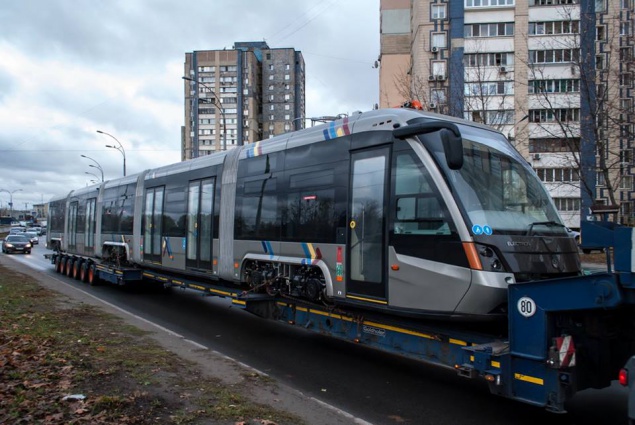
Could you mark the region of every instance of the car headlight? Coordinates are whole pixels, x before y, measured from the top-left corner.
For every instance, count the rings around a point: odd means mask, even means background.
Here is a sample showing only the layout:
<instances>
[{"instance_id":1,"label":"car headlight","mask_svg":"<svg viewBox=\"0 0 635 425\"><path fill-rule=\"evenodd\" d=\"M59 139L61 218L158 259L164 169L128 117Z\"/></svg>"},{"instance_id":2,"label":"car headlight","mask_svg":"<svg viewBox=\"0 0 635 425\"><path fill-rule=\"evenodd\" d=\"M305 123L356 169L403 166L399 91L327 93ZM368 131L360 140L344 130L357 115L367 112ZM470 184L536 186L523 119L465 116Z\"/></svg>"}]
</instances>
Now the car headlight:
<instances>
[{"instance_id":1,"label":"car headlight","mask_svg":"<svg viewBox=\"0 0 635 425\"><path fill-rule=\"evenodd\" d=\"M13 245L10 243L6 243L5 241L5 246L8 248L13 248Z\"/></svg>"},{"instance_id":2,"label":"car headlight","mask_svg":"<svg viewBox=\"0 0 635 425\"><path fill-rule=\"evenodd\" d=\"M25 247L27 248L31 248L31 244L29 243L27 243Z\"/></svg>"}]
</instances>

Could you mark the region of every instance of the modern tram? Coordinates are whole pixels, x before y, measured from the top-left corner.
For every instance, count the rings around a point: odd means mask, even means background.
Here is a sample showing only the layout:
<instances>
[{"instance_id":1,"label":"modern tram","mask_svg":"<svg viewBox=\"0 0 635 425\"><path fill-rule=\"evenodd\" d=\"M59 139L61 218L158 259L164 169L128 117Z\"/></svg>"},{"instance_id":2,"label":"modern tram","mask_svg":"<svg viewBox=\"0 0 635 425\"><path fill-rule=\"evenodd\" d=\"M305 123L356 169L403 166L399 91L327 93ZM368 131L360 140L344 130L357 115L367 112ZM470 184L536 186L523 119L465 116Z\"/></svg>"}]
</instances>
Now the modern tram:
<instances>
[{"instance_id":1,"label":"modern tram","mask_svg":"<svg viewBox=\"0 0 635 425\"><path fill-rule=\"evenodd\" d=\"M202 281L214 281L273 296L301 298L308 301L405 316L444 319L479 320L507 317L507 287L511 284L582 274L576 242L570 237L550 197L530 166L501 133L480 124L411 109L395 108L359 113L330 123L276 136L270 139L71 191L50 201L47 246L66 255L172 274Z\"/></svg>"}]
</instances>

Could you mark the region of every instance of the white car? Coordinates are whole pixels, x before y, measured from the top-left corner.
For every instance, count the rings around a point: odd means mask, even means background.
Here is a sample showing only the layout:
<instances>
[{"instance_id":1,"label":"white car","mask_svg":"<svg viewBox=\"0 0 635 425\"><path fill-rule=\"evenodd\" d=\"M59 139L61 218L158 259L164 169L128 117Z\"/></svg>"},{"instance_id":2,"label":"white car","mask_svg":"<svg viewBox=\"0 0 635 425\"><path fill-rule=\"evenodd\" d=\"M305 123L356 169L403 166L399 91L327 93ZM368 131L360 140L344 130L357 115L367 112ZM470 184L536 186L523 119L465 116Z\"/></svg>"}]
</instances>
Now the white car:
<instances>
[{"instance_id":1,"label":"white car","mask_svg":"<svg viewBox=\"0 0 635 425\"><path fill-rule=\"evenodd\" d=\"M37 232L27 231L22 234L29 239L32 245L39 244L39 238Z\"/></svg>"}]
</instances>

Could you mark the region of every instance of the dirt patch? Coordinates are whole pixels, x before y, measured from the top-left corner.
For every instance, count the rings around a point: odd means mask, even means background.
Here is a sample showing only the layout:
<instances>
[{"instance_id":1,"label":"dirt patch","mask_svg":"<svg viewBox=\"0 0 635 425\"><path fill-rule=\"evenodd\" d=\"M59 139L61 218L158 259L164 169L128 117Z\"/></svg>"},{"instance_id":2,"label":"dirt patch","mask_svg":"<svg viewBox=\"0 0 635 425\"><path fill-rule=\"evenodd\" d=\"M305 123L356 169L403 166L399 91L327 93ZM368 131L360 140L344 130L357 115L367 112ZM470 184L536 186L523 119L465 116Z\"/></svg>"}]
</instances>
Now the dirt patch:
<instances>
[{"instance_id":1,"label":"dirt patch","mask_svg":"<svg viewBox=\"0 0 635 425\"><path fill-rule=\"evenodd\" d=\"M271 406L250 400L248 388L258 384L259 377L246 375L232 384L204 375L196 363L186 360L161 346L147 332L127 324L119 318L105 313L95 306L72 302L38 285L35 280L0 265L0 423L95 424L304 424L301 418Z\"/></svg>"}]
</instances>

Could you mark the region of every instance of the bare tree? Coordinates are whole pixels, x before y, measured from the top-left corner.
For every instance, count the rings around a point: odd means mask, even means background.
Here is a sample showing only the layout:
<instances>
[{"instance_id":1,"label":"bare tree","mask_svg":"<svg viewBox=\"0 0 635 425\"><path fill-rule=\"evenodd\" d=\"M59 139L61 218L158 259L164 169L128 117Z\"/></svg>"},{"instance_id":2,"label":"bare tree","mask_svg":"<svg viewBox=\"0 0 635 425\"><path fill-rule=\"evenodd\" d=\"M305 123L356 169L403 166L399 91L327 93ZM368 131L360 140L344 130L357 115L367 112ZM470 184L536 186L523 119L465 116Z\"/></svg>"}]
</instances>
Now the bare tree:
<instances>
[{"instance_id":1,"label":"bare tree","mask_svg":"<svg viewBox=\"0 0 635 425\"><path fill-rule=\"evenodd\" d=\"M624 150L623 142L632 138L632 101L623 97L623 86L632 84L630 70L633 64L632 44L624 46L620 36L619 21L604 21L605 25L597 27L597 41L589 43L589 29L595 30L595 18L586 22L573 17L571 8L562 8L562 21L530 23L529 35L554 34L542 43L536 36L527 61L528 69L528 90L530 94L527 113L530 121L535 124L529 151L554 153L562 155L562 164L570 163L578 176L582 197L598 203L614 206L620 205L620 192L625 183L630 182L630 150ZM593 153L582 153L583 145L595 147L594 160L589 160ZM556 74L552 64L569 65L565 72L559 66Z\"/></svg>"},{"instance_id":2,"label":"bare tree","mask_svg":"<svg viewBox=\"0 0 635 425\"><path fill-rule=\"evenodd\" d=\"M394 85L400 96L408 102L416 101L420 103L423 109L434 112L444 114L448 114L447 99L446 75L438 72L436 74L430 69L426 72L413 75L410 71L412 66L407 69L403 69L394 76Z\"/></svg>"}]
</instances>

